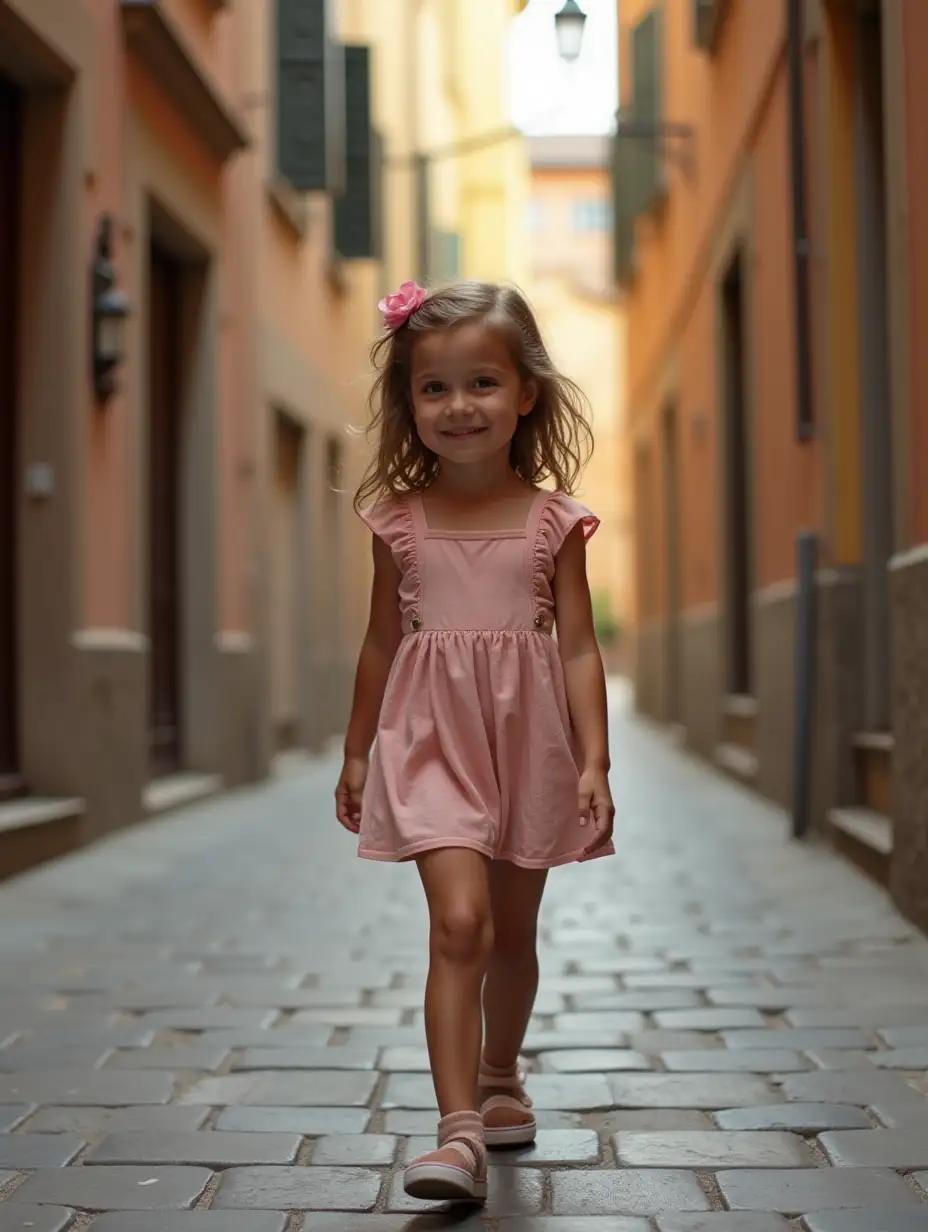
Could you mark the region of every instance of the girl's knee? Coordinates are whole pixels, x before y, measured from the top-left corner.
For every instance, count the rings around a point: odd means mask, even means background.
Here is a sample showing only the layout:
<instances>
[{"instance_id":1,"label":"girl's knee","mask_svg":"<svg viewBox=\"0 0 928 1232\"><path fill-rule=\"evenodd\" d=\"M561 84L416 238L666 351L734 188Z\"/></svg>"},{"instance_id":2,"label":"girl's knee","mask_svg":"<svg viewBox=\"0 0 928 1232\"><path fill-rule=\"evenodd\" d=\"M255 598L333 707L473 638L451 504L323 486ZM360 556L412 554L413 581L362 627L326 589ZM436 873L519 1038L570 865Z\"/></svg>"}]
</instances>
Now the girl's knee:
<instances>
[{"instance_id":1,"label":"girl's knee","mask_svg":"<svg viewBox=\"0 0 928 1232\"><path fill-rule=\"evenodd\" d=\"M507 927L503 924L497 924L494 929L493 957L512 965L528 965L537 961L537 929L521 927Z\"/></svg>"},{"instance_id":2,"label":"girl's knee","mask_svg":"<svg viewBox=\"0 0 928 1232\"><path fill-rule=\"evenodd\" d=\"M487 960L493 948L493 929L492 918L488 906L474 901L463 900L449 903L433 915L431 923L432 947L446 960L470 965Z\"/></svg>"}]
</instances>

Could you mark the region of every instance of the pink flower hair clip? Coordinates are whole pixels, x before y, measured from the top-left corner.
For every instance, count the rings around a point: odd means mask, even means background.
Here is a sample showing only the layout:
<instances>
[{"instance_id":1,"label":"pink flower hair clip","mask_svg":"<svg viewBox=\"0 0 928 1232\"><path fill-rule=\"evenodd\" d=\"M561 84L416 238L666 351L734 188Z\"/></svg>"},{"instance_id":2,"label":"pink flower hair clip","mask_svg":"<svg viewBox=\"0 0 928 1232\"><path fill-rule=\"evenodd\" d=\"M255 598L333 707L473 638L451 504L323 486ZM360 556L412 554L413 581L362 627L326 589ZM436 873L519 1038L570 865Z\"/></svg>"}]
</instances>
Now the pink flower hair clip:
<instances>
[{"instance_id":1,"label":"pink flower hair clip","mask_svg":"<svg viewBox=\"0 0 928 1232\"><path fill-rule=\"evenodd\" d=\"M427 298L428 292L414 281L404 281L398 291L387 296L379 302L378 307L383 315L386 330L395 330L405 323Z\"/></svg>"}]
</instances>

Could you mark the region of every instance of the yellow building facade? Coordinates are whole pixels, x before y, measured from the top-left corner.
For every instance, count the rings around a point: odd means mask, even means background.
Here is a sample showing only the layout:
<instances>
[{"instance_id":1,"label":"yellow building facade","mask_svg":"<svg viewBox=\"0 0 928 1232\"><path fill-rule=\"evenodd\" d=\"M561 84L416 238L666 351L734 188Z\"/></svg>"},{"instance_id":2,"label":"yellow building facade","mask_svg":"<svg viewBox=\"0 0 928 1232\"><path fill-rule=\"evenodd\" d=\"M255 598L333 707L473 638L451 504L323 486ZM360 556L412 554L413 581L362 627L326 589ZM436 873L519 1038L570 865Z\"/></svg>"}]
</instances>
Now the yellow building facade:
<instances>
[{"instance_id":1,"label":"yellow building facade","mask_svg":"<svg viewBox=\"0 0 928 1232\"><path fill-rule=\"evenodd\" d=\"M529 291L545 338L559 367L582 388L590 403L595 448L578 496L601 518L601 527L588 548L588 569L598 632L609 667L620 671L624 665L624 632L632 616L631 488L624 409L624 313L612 281L611 238L611 189L608 138L594 135L533 137L527 142L531 171L531 190L525 229L530 249Z\"/></svg>"},{"instance_id":2,"label":"yellow building facade","mask_svg":"<svg viewBox=\"0 0 928 1232\"><path fill-rule=\"evenodd\" d=\"M481 0L480 5L454 0L340 0L339 21L342 40L370 43L373 57L373 102L375 123L383 138L384 168L385 285L391 287L412 276L435 284L458 277L521 281L526 269L527 247L522 224L528 192L529 172L523 137L509 124L506 88L509 21L523 8L522 0Z\"/></svg>"}]
</instances>

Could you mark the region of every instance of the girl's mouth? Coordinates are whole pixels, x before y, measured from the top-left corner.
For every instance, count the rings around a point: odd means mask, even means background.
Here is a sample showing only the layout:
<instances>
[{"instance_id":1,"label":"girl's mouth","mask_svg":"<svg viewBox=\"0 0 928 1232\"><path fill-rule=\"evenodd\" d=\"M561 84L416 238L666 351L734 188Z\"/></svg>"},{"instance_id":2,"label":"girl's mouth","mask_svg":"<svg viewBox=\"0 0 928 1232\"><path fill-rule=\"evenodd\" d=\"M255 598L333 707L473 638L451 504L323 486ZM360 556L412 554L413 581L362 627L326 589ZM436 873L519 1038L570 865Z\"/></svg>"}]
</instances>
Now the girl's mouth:
<instances>
[{"instance_id":1,"label":"girl's mouth","mask_svg":"<svg viewBox=\"0 0 928 1232\"><path fill-rule=\"evenodd\" d=\"M452 439L463 439L481 434L487 430L485 427L475 426L465 428L444 430L441 434Z\"/></svg>"}]
</instances>

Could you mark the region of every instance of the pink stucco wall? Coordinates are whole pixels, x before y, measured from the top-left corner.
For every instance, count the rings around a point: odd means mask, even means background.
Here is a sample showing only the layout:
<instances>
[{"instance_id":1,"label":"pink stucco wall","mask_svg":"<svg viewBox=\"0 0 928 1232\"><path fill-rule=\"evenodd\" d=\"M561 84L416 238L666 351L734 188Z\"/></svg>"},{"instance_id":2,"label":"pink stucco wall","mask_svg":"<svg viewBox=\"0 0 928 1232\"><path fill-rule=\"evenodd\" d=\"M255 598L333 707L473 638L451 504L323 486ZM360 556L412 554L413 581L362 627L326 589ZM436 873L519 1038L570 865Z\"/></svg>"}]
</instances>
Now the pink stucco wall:
<instances>
[{"instance_id":1,"label":"pink stucco wall","mask_svg":"<svg viewBox=\"0 0 928 1232\"><path fill-rule=\"evenodd\" d=\"M249 344L254 334L249 278L249 181L246 167L221 168L176 107L142 65L125 51L118 0L87 0L96 27L97 69L93 89L93 174L86 186L87 253L91 255L98 217L108 211L117 219L115 260L121 283L137 315L144 306L145 286L132 272L145 269L136 219L132 218L133 190L148 178L133 137L137 124L145 127L172 154L179 175L190 177L213 201L222 222L222 244L217 254L222 302L220 349L221 551L220 605L222 628L244 629L248 621L244 592L246 506L253 498L253 457L249 457L244 423L250 411L246 395L255 375ZM85 503L86 510L84 612L90 627L137 628L144 625L144 606L136 601L137 555L147 550L144 520L137 514L145 505L135 489L145 470L138 460L144 440L145 403L131 393L146 364L143 328L132 333L135 343L120 374L120 391L103 410L90 407L87 417ZM169 0L165 8L206 75L223 87L230 79L236 30L234 11L208 19L207 6L187 0Z\"/></svg>"}]
</instances>

